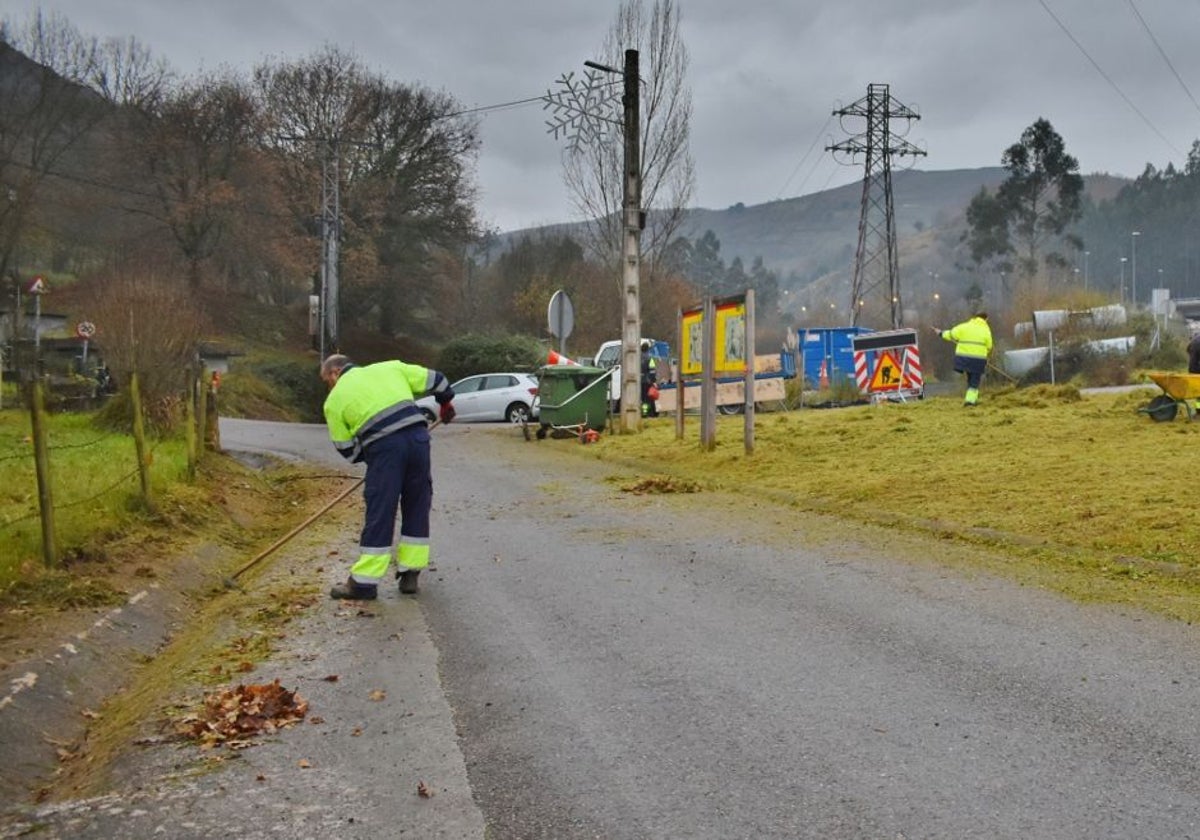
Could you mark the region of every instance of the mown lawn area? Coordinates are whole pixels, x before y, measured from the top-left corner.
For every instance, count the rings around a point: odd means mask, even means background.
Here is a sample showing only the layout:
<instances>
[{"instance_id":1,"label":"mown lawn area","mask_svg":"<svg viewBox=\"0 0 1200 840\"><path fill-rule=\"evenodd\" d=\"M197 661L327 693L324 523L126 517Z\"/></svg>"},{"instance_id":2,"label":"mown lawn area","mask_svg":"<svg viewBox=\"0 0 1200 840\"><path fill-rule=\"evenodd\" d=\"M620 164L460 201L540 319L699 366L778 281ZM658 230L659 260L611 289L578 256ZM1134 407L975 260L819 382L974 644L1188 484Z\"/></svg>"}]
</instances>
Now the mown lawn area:
<instances>
[{"instance_id":1,"label":"mown lawn area","mask_svg":"<svg viewBox=\"0 0 1200 840\"><path fill-rule=\"evenodd\" d=\"M1182 410L1174 421L1160 424L1137 412L1158 390L1084 396L1072 385L988 392L980 406L969 409L952 397L834 409L807 409L758 414L753 455L743 452L743 417L719 417L715 452L699 451L699 416L687 416L684 440L676 440L672 417L648 421L643 435L605 436L599 445L577 448L585 456L636 462L644 470L695 479L708 486L765 496L802 510L989 545L1011 558L1000 572L1086 599L1129 601L1191 621L1200 619L1200 525L1191 492L1200 456L1200 422L1190 424Z\"/></svg>"}]
</instances>

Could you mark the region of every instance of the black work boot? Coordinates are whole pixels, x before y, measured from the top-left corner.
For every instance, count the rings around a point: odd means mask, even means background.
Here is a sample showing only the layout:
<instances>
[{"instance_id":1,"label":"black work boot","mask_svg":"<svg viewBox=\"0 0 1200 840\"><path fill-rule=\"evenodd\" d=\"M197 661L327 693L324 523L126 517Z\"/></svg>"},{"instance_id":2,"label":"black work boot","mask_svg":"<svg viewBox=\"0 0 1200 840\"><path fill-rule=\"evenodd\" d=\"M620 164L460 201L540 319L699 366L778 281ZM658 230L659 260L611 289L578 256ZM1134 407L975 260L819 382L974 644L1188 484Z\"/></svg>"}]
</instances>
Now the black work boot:
<instances>
[{"instance_id":1,"label":"black work boot","mask_svg":"<svg viewBox=\"0 0 1200 840\"><path fill-rule=\"evenodd\" d=\"M399 590L401 594L416 594L419 590L418 580L419 570L408 570L404 571L397 571L397 578L399 582Z\"/></svg>"},{"instance_id":2,"label":"black work boot","mask_svg":"<svg viewBox=\"0 0 1200 840\"><path fill-rule=\"evenodd\" d=\"M373 600L377 598L377 586L373 584L363 584L356 582L351 576L345 583L337 585L331 588L329 596L333 599L360 600Z\"/></svg>"}]
</instances>

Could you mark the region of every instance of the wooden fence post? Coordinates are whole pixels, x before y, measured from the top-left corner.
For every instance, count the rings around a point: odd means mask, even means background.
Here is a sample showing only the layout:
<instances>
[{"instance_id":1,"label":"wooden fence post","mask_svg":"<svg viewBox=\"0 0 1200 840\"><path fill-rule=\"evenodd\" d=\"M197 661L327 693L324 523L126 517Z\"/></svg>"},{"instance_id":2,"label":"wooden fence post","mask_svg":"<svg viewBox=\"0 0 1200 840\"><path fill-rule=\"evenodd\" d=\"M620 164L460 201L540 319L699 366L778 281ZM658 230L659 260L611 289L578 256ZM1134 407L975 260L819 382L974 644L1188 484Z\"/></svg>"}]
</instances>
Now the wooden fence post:
<instances>
[{"instance_id":1,"label":"wooden fence post","mask_svg":"<svg viewBox=\"0 0 1200 840\"><path fill-rule=\"evenodd\" d=\"M144 504L148 508L152 508L149 467L149 460L146 445L139 381L136 370L130 377L130 394L133 417L133 431L138 464L141 491Z\"/></svg>"},{"instance_id":2,"label":"wooden fence post","mask_svg":"<svg viewBox=\"0 0 1200 840\"><path fill-rule=\"evenodd\" d=\"M36 377L31 384L30 402L32 427L42 535L43 559L46 566L52 568L57 566L54 519L54 508L52 498L47 423L44 404L43 381Z\"/></svg>"},{"instance_id":3,"label":"wooden fence post","mask_svg":"<svg viewBox=\"0 0 1200 840\"><path fill-rule=\"evenodd\" d=\"M187 474L189 482L194 482L196 476L198 456L197 447L196 420L195 402L196 398L196 378L194 369L189 367L187 377L187 388L184 401L185 425L185 436L187 452Z\"/></svg>"},{"instance_id":4,"label":"wooden fence post","mask_svg":"<svg viewBox=\"0 0 1200 840\"><path fill-rule=\"evenodd\" d=\"M208 395L205 406L206 414L206 437L201 445L215 452L221 452L218 408L219 374L214 371L206 381L201 383L201 387L208 391Z\"/></svg>"},{"instance_id":5,"label":"wooden fence post","mask_svg":"<svg viewBox=\"0 0 1200 840\"><path fill-rule=\"evenodd\" d=\"M201 364L197 390L198 400L196 420L198 443L197 453L198 461L202 458L206 446L207 438L208 406L208 386L205 375L206 368Z\"/></svg>"}]
</instances>

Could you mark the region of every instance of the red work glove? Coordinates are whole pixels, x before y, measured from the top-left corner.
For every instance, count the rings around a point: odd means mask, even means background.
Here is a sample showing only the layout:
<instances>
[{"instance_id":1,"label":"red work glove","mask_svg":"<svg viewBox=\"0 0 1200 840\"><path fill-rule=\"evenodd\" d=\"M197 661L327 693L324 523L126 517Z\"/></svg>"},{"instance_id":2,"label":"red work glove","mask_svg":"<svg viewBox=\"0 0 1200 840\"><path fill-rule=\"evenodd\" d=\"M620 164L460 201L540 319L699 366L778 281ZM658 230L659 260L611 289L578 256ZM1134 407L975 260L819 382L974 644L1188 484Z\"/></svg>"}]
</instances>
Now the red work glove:
<instances>
[{"instance_id":1,"label":"red work glove","mask_svg":"<svg viewBox=\"0 0 1200 840\"><path fill-rule=\"evenodd\" d=\"M440 423L448 423L452 421L456 414L456 412L451 402L446 402L440 406L439 411Z\"/></svg>"}]
</instances>

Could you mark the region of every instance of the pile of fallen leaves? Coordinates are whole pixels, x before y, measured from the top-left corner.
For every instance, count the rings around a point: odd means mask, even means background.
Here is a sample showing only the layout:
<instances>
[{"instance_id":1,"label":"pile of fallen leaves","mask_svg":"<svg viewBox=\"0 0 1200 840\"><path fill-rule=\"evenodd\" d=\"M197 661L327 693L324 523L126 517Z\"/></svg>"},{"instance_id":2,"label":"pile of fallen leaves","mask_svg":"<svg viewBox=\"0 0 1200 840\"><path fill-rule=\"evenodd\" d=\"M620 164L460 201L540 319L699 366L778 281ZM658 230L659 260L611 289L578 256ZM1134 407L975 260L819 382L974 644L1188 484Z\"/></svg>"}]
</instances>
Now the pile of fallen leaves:
<instances>
[{"instance_id":1,"label":"pile of fallen leaves","mask_svg":"<svg viewBox=\"0 0 1200 840\"><path fill-rule=\"evenodd\" d=\"M272 684L242 685L208 694L205 698L203 711L199 714L189 715L181 720L177 729L179 734L200 742L202 749L208 749L222 745L235 749L250 746L256 736L268 734L293 725L304 719L308 711L308 703L297 693L284 689L277 678Z\"/></svg>"},{"instance_id":2,"label":"pile of fallen leaves","mask_svg":"<svg viewBox=\"0 0 1200 840\"><path fill-rule=\"evenodd\" d=\"M700 491L700 486L697 482L675 477L658 475L647 477L630 484L624 485L620 488L624 491L636 494L661 493L695 493Z\"/></svg>"}]
</instances>

